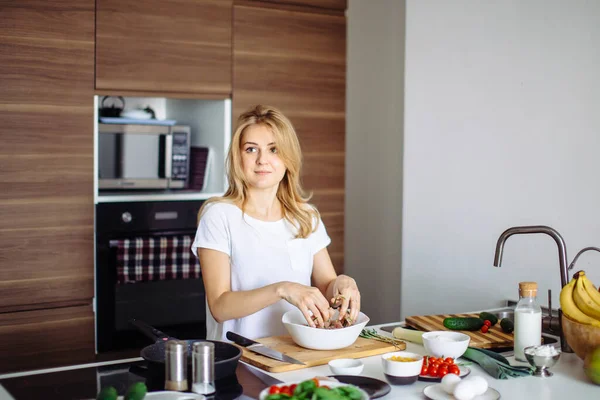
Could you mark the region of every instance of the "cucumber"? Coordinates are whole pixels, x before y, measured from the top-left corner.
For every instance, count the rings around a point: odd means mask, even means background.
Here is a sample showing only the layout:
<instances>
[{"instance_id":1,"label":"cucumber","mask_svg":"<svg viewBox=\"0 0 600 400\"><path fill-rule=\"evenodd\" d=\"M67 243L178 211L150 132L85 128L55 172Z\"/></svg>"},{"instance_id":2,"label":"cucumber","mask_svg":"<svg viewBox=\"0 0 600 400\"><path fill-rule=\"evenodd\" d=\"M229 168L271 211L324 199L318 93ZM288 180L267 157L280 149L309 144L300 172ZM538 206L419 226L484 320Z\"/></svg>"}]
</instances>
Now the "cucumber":
<instances>
[{"instance_id":1,"label":"cucumber","mask_svg":"<svg viewBox=\"0 0 600 400\"><path fill-rule=\"evenodd\" d=\"M513 321L507 318L503 318L500 322L500 325L504 333L512 333L514 330L514 325Z\"/></svg>"},{"instance_id":2,"label":"cucumber","mask_svg":"<svg viewBox=\"0 0 600 400\"><path fill-rule=\"evenodd\" d=\"M425 332L420 331L416 330L408 329L401 327L395 327L392 333L392 337L399 339L418 344L423 344L422 336Z\"/></svg>"},{"instance_id":3,"label":"cucumber","mask_svg":"<svg viewBox=\"0 0 600 400\"><path fill-rule=\"evenodd\" d=\"M479 314L479 318L480 318L485 321L485 320L489 320L493 327L498 321L498 320L497 316L488 312L482 312Z\"/></svg>"},{"instance_id":4,"label":"cucumber","mask_svg":"<svg viewBox=\"0 0 600 400\"><path fill-rule=\"evenodd\" d=\"M443 324L446 328L454 330L461 330L476 331L480 329L484 324L484 320L480 318L476 317L450 317L444 319Z\"/></svg>"},{"instance_id":5,"label":"cucumber","mask_svg":"<svg viewBox=\"0 0 600 400\"><path fill-rule=\"evenodd\" d=\"M128 388L126 395L124 396L124 400L143 400L146 395L147 391L147 389L146 385L142 382L138 382L133 384Z\"/></svg>"}]
</instances>

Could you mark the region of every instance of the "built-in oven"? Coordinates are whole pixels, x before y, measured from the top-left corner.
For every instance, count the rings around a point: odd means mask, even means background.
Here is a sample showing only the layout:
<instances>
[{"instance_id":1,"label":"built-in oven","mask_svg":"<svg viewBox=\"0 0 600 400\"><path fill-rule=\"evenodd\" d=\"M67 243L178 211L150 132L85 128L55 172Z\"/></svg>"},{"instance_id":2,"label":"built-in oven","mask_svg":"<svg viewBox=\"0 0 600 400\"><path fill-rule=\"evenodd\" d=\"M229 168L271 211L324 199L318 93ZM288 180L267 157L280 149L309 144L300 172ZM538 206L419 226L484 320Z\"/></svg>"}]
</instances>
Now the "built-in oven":
<instances>
[{"instance_id":1,"label":"built-in oven","mask_svg":"<svg viewBox=\"0 0 600 400\"><path fill-rule=\"evenodd\" d=\"M206 338L206 312L204 287L197 258L192 254L190 249L196 230L197 213L203 201L153 201L149 202L128 202L100 203L96 205L96 265L95 270L96 284L95 297L96 347L98 353L116 350L140 348L149 344L149 339L141 334L128 322L133 318L143 321L174 337L183 338Z\"/></svg>"},{"instance_id":2,"label":"built-in oven","mask_svg":"<svg viewBox=\"0 0 600 400\"><path fill-rule=\"evenodd\" d=\"M185 126L98 123L98 186L100 190L131 189L182 189L186 188L189 176L190 142L190 126Z\"/></svg>"}]
</instances>

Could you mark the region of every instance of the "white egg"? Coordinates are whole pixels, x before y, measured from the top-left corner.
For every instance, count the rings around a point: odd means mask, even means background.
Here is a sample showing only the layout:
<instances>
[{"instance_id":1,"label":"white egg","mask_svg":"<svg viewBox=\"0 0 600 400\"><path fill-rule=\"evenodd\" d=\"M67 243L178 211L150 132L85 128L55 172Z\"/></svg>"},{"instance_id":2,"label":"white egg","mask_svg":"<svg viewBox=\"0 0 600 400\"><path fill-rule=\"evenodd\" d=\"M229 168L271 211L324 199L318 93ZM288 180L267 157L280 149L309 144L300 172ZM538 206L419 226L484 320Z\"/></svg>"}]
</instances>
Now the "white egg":
<instances>
[{"instance_id":1,"label":"white egg","mask_svg":"<svg viewBox=\"0 0 600 400\"><path fill-rule=\"evenodd\" d=\"M488 387L488 383L483 377L479 376L472 376L465 379L469 380L472 383L474 391L476 396L484 394L487 391Z\"/></svg>"},{"instance_id":2,"label":"white egg","mask_svg":"<svg viewBox=\"0 0 600 400\"><path fill-rule=\"evenodd\" d=\"M453 392L454 397L458 400L471 400L476 396L475 392L475 388L473 382L466 379L464 379L456 385Z\"/></svg>"},{"instance_id":3,"label":"white egg","mask_svg":"<svg viewBox=\"0 0 600 400\"><path fill-rule=\"evenodd\" d=\"M456 385L461 381L460 377L454 374L447 374L442 378L441 382L442 388L445 392L449 394L453 394Z\"/></svg>"}]
</instances>

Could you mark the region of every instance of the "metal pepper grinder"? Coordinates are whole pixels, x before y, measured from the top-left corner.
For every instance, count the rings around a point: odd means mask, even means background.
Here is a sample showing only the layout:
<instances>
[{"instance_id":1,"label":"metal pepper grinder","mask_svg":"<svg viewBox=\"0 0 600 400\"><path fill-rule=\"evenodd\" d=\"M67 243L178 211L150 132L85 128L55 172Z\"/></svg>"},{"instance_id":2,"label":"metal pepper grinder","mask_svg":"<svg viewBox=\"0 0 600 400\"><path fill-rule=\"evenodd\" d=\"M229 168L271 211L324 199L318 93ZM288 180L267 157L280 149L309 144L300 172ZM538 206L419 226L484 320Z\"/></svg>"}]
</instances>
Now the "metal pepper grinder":
<instances>
[{"instance_id":1,"label":"metal pepper grinder","mask_svg":"<svg viewBox=\"0 0 600 400\"><path fill-rule=\"evenodd\" d=\"M187 342L179 340L170 340L166 342L165 353L165 389L175 391L188 391L187 370Z\"/></svg>"}]
</instances>

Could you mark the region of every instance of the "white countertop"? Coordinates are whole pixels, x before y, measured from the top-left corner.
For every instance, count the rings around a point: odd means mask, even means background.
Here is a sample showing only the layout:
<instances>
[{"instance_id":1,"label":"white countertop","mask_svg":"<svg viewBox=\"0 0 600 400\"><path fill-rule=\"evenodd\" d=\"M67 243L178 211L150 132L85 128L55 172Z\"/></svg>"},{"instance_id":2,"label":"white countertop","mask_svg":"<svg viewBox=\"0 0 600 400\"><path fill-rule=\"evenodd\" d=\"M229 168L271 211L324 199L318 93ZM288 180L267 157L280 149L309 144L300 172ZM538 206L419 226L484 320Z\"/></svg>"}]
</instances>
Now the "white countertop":
<instances>
[{"instance_id":1,"label":"white countertop","mask_svg":"<svg viewBox=\"0 0 600 400\"><path fill-rule=\"evenodd\" d=\"M595 385L588 380L583 371L583 361L573 353L562 353L558 363L550 371L555 375L547 378L542 378L533 376L500 380L495 379L488 374L475 363L470 363L471 374L484 377L488 382L489 386L497 390L503 399L516 400L520 399L537 400L555 399L560 400L600 399L600 386ZM333 375L326 365L325 365L281 373L272 373L261 371L283 382L299 381L318 376ZM424 399L423 391L425 387L434 383L418 381L416 383L406 386L397 386L391 385L392 391L381 399ZM365 366L361 376L367 376L387 382L382 370L381 355L361 358ZM423 346L407 342L407 350L425 355ZM378 329L384 326L400 324L399 322L377 325L369 327L377 329L380 334L392 337L389 333ZM514 357L507 357L512 365L528 365L514 361Z\"/></svg>"}]
</instances>

